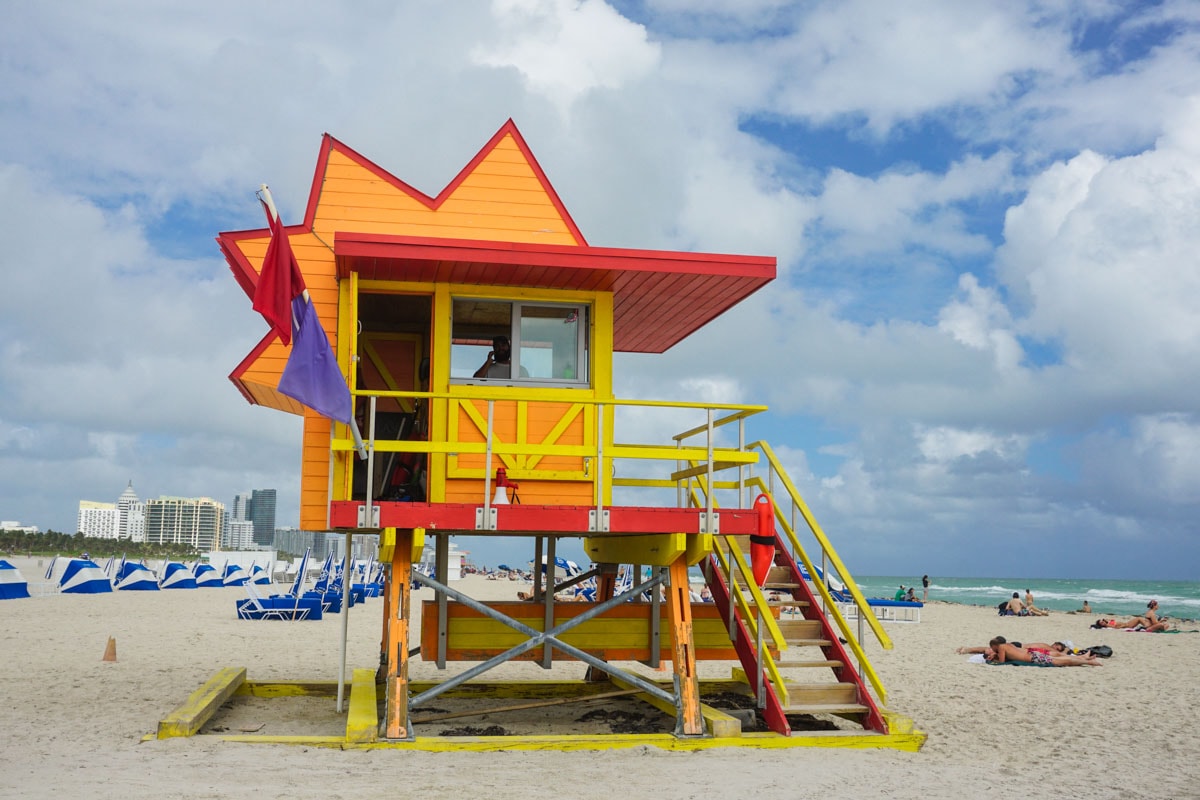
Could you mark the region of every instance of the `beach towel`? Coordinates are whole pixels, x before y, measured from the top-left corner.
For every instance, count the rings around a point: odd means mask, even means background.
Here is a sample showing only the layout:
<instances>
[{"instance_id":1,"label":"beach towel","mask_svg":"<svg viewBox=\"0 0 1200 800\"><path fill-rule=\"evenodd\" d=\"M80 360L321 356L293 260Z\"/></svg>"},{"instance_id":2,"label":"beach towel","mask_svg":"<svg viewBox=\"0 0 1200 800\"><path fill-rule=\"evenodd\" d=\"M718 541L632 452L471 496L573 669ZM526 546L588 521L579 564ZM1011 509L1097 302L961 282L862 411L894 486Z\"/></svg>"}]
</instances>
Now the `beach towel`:
<instances>
[{"instance_id":1,"label":"beach towel","mask_svg":"<svg viewBox=\"0 0 1200 800\"><path fill-rule=\"evenodd\" d=\"M998 663L987 662L983 654L973 654L967 657L967 663L1000 666L1006 666L1010 665L1017 666L1055 666L1051 664L1039 664L1013 661L1009 661Z\"/></svg>"}]
</instances>

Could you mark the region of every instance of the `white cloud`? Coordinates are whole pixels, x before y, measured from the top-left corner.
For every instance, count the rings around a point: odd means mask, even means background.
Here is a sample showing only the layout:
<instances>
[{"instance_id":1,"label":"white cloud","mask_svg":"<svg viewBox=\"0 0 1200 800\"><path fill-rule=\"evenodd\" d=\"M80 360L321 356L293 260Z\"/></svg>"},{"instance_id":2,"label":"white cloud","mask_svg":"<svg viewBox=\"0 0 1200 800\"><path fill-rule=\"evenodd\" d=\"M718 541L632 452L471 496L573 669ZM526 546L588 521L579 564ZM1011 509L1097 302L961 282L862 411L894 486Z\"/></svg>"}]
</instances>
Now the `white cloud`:
<instances>
[{"instance_id":1,"label":"white cloud","mask_svg":"<svg viewBox=\"0 0 1200 800\"><path fill-rule=\"evenodd\" d=\"M830 170L819 199L820 227L836 236L836 243L830 246L830 255L852 257L902 252L910 248L921 248L957 257L976 255L991 250L986 237L969 231L967 221L957 208L959 204L1010 190L1014 184L1010 173L1011 156L1005 152L984 159L971 157L953 165L944 175L913 171L889 171L879 177L866 178L838 169Z\"/></svg>"},{"instance_id":2,"label":"white cloud","mask_svg":"<svg viewBox=\"0 0 1200 800\"><path fill-rule=\"evenodd\" d=\"M1032 181L1026 200L1007 215L1004 244L997 254L998 275L1013 294L1026 302L1018 328L1031 336L1062 340L1066 364L1102 383L1173 384L1197 372L1200 363L1200 272L1195 269L1195 254L1200 248L1200 161L1194 152L1172 146L1181 134L1176 127L1153 150L1122 158L1106 158L1089 152L1052 167Z\"/></svg>"},{"instance_id":3,"label":"white cloud","mask_svg":"<svg viewBox=\"0 0 1200 800\"><path fill-rule=\"evenodd\" d=\"M916 439L918 451L923 458L932 463L944 463L966 458L977 458L983 455L991 454L1005 460L1011 460L1024 456L1025 444L1019 437L1008 436L1002 437L988 431L955 429L947 426L927 427L918 428Z\"/></svg>"},{"instance_id":4,"label":"white cloud","mask_svg":"<svg viewBox=\"0 0 1200 800\"><path fill-rule=\"evenodd\" d=\"M1009 373L1019 367L1024 354L1021 345L1013 331L1011 317L1008 309L994 290L980 286L975 276L967 273L960 276L959 285L961 299L954 300L943 307L939 314L938 328L970 348L993 352L996 370Z\"/></svg>"},{"instance_id":5,"label":"white cloud","mask_svg":"<svg viewBox=\"0 0 1200 800\"><path fill-rule=\"evenodd\" d=\"M1081 459L1084 465L1084 478L1094 491L1104 493L1107 508L1122 514L1144 518L1152 525L1176 506L1194 510L1200 502L1196 489L1200 483L1200 424L1194 415L1169 413L1135 417L1127 430L1108 429L1090 434L1080 445Z\"/></svg>"},{"instance_id":6,"label":"white cloud","mask_svg":"<svg viewBox=\"0 0 1200 800\"><path fill-rule=\"evenodd\" d=\"M492 67L512 67L519 71L531 89L546 96L565 114L578 97L594 89L620 90L626 83L645 77L659 63L660 46L649 41L644 28L623 18L602 0L493 0L492 9L500 28L497 42L477 45L470 51L474 63Z\"/></svg>"},{"instance_id":7,"label":"white cloud","mask_svg":"<svg viewBox=\"0 0 1200 800\"><path fill-rule=\"evenodd\" d=\"M768 50L778 63L777 110L825 124L843 115L863 117L874 136L883 136L898 123L948 108L981 105L1003 100L1024 76L1063 69L1070 61L1068 32L1060 28L1035 26L1027 9L1021 5L934 0L899 5L857 0L817 5L794 34Z\"/></svg>"}]
</instances>

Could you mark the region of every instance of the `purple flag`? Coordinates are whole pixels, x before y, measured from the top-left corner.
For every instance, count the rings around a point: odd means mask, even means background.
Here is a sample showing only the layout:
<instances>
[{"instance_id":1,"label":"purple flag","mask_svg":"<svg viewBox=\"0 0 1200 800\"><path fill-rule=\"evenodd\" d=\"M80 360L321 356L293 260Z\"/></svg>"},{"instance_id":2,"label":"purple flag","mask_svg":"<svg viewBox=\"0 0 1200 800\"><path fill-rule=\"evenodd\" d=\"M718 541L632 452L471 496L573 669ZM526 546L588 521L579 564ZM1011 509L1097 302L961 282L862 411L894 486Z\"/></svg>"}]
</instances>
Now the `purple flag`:
<instances>
[{"instance_id":1,"label":"purple flag","mask_svg":"<svg viewBox=\"0 0 1200 800\"><path fill-rule=\"evenodd\" d=\"M327 417L349 425L352 417L352 403L350 393L311 300L301 295L292 299L293 337L292 349L278 386L280 392Z\"/></svg>"}]
</instances>

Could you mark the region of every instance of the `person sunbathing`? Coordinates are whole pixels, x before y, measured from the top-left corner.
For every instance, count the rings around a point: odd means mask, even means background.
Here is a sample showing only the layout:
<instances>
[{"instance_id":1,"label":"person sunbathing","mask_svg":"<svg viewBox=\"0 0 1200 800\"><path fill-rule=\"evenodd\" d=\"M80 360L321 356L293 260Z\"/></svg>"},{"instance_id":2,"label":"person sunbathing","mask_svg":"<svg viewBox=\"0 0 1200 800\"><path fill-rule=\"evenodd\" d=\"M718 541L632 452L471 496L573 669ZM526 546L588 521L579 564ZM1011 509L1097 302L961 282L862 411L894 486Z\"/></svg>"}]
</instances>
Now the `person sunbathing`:
<instances>
[{"instance_id":1,"label":"person sunbathing","mask_svg":"<svg viewBox=\"0 0 1200 800\"><path fill-rule=\"evenodd\" d=\"M1052 655L1071 655L1071 648L1064 642L1045 643L1035 642L1022 643L1018 642L1007 642L1004 636L997 636L986 646L969 647L969 646L957 647L956 654L984 654L991 648L998 644L1010 644L1016 647Z\"/></svg>"},{"instance_id":2,"label":"person sunbathing","mask_svg":"<svg viewBox=\"0 0 1200 800\"><path fill-rule=\"evenodd\" d=\"M1145 625L1145 630L1149 632L1157 632L1167 630L1169 626L1165 616L1160 618L1158 615L1158 601L1152 599L1147 606L1147 611L1143 616L1149 624Z\"/></svg>"},{"instance_id":3,"label":"person sunbathing","mask_svg":"<svg viewBox=\"0 0 1200 800\"><path fill-rule=\"evenodd\" d=\"M1003 616L1030 616L1029 612L1025 609L1016 591L1008 601L999 605L999 614Z\"/></svg>"},{"instance_id":4,"label":"person sunbathing","mask_svg":"<svg viewBox=\"0 0 1200 800\"><path fill-rule=\"evenodd\" d=\"M1023 648L1007 643L997 643L990 646L984 653L985 661L990 664L1023 663L1044 666L1064 667L1073 666L1102 666L1101 660L1094 656L1054 655L1038 650Z\"/></svg>"},{"instance_id":5,"label":"person sunbathing","mask_svg":"<svg viewBox=\"0 0 1200 800\"><path fill-rule=\"evenodd\" d=\"M1123 620L1100 618L1091 626L1094 628L1112 628L1119 629L1143 627L1146 623L1145 617L1135 617L1128 620Z\"/></svg>"},{"instance_id":6,"label":"person sunbathing","mask_svg":"<svg viewBox=\"0 0 1200 800\"><path fill-rule=\"evenodd\" d=\"M1096 628L1127 629L1133 629L1148 632L1161 632L1169 629L1170 625L1167 621L1155 617L1153 618L1149 615L1134 617L1127 620L1105 619L1100 619L1092 626Z\"/></svg>"}]
</instances>

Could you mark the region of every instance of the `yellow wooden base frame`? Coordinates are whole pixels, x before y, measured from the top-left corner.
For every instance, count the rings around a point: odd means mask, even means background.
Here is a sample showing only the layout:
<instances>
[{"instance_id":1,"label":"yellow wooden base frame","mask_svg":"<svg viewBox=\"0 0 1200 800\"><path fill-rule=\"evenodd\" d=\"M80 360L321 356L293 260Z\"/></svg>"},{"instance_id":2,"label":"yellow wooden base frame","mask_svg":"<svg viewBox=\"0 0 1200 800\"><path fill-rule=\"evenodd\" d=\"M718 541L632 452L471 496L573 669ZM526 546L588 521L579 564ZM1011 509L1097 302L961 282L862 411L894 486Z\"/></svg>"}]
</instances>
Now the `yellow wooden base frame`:
<instances>
[{"instance_id":1,"label":"yellow wooden base frame","mask_svg":"<svg viewBox=\"0 0 1200 800\"><path fill-rule=\"evenodd\" d=\"M416 737L410 740L379 740L378 691L374 669L354 669L350 689L346 729L343 737L291 735L283 736L243 734L216 737L229 742L302 745L343 749L395 749L434 752L477 752L523 750L575 751L621 749L646 746L675 751L691 751L722 747L779 748L808 747L875 749L883 748L914 752L922 746L927 735L915 729L910 718L885 711L892 734L840 730L784 736L769 732L742 732L738 721L720 710L701 706L707 735L680 737L670 734L632 734L465 737ZM142 741L195 735L225 701L237 693L264 697L289 697L315 695L336 697L337 682L247 682L245 668L223 668L159 723L157 733L145 736ZM537 692L574 693L582 687L596 692L596 685L577 682L537 682ZM516 696L526 693L520 684L481 684L495 696ZM414 692L428 688L423 682L412 682ZM480 684L472 684L471 692L480 697Z\"/></svg>"}]
</instances>

